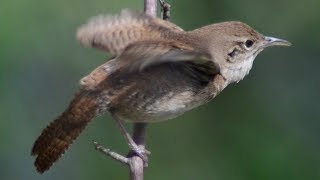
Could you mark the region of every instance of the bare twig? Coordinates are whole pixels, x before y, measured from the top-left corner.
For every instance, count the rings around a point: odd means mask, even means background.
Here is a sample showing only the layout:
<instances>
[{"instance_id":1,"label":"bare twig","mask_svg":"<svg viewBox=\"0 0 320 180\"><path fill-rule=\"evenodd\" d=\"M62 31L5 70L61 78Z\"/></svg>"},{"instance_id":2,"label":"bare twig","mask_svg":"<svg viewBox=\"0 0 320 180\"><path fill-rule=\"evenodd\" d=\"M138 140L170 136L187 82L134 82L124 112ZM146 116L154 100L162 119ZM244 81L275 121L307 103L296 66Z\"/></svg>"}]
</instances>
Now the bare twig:
<instances>
[{"instance_id":1,"label":"bare twig","mask_svg":"<svg viewBox=\"0 0 320 180\"><path fill-rule=\"evenodd\" d=\"M170 11L171 5L165 1L163 0L159 0L161 7L161 16L163 20L169 21L170 19Z\"/></svg>"},{"instance_id":2,"label":"bare twig","mask_svg":"<svg viewBox=\"0 0 320 180\"><path fill-rule=\"evenodd\" d=\"M150 16L155 17L156 15L157 4L157 0L144 0L144 10L145 14L149 15Z\"/></svg>"},{"instance_id":3,"label":"bare twig","mask_svg":"<svg viewBox=\"0 0 320 180\"><path fill-rule=\"evenodd\" d=\"M115 152L111 151L111 150L104 147L99 144L99 143L95 141L93 142L96 149L97 150L104 154L105 155L106 155L116 160L125 164L129 164L129 159Z\"/></svg>"},{"instance_id":4,"label":"bare twig","mask_svg":"<svg viewBox=\"0 0 320 180\"><path fill-rule=\"evenodd\" d=\"M132 156L134 157L131 157L129 162L130 172L129 179L132 180L143 180L144 176L144 170L143 172L144 167L144 163L142 159L141 158L137 156Z\"/></svg>"},{"instance_id":5,"label":"bare twig","mask_svg":"<svg viewBox=\"0 0 320 180\"><path fill-rule=\"evenodd\" d=\"M128 155L129 161L130 172L129 177L130 180L143 180L144 174L144 167L147 167L148 165L148 159L143 159L137 154L133 151L130 151ZM145 151L145 143L146 125L148 124L144 123L135 123L134 125L133 134L133 138L134 142L138 145L140 149L144 149ZM146 158L147 158L147 154L146 153Z\"/></svg>"}]
</instances>

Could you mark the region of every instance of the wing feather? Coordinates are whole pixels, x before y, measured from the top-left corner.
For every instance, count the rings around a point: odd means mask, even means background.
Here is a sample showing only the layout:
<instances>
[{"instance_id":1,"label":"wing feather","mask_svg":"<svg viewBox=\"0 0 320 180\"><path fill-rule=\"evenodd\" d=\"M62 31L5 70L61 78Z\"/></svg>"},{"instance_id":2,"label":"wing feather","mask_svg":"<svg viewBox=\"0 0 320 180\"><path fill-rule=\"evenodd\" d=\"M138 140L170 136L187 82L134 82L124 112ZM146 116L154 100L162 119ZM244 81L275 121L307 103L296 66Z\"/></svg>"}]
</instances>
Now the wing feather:
<instances>
[{"instance_id":1,"label":"wing feather","mask_svg":"<svg viewBox=\"0 0 320 180\"><path fill-rule=\"evenodd\" d=\"M122 12L118 15L113 16L109 15L102 15L95 17L91 18L88 22L79 28L77 32L77 38L80 43L84 45L104 50L110 53L115 56L120 54L128 45L138 41L155 40L164 39L168 38L168 35L174 33L179 33L184 32L181 28L169 22L140 13L129 10L122 10Z\"/></svg>"},{"instance_id":2,"label":"wing feather","mask_svg":"<svg viewBox=\"0 0 320 180\"><path fill-rule=\"evenodd\" d=\"M127 74L138 73L142 72L146 69L149 69L155 66L159 66L164 64L168 64L179 65L179 67L183 67L185 69L185 73L190 76L194 76L200 80L198 81L206 81L212 78L215 73L216 75L219 71L219 67L211 58L208 54L194 50L192 48L176 42L164 41L144 41L131 44L125 49L121 55L111 60L100 66L87 76L81 80L81 84L84 88L89 89L94 89L99 86L99 84L106 80L110 74L116 73L121 74Z\"/></svg>"}]
</instances>

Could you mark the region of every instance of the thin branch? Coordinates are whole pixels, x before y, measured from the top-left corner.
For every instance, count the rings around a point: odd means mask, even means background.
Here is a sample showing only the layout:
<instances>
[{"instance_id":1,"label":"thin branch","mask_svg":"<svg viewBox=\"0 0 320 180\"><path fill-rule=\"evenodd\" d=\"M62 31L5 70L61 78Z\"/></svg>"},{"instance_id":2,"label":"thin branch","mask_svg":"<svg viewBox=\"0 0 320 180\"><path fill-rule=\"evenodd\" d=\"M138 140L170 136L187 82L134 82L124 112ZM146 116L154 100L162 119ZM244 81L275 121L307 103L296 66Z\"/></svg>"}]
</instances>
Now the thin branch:
<instances>
[{"instance_id":1,"label":"thin branch","mask_svg":"<svg viewBox=\"0 0 320 180\"><path fill-rule=\"evenodd\" d=\"M144 10L145 14L150 15L148 16L156 17L157 4L157 0L144 0Z\"/></svg>"},{"instance_id":2,"label":"thin branch","mask_svg":"<svg viewBox=\"0 0 320 180\"><path fill-rule=\"evenodd\" d=\"M111 151L111 150L104 147L99 144L98 142L94 141L93 144L94 142L95 149L99 151L105 155L110 157L116 160L117 161L118 161L125 164L129 164L129 159L115 152Z\"/></svg>"},{"instance_id":3,"label":"thin branch","mask_svg":"<svg viewBox=\"0 0 320 180\"><path fill-rule=\"evenodd\" d=\"M169 21L170 19L170 15L171 5L165 1L163 0L159 0L161 7L161 16L163 20Z\"/></svg>"}]
</instances>

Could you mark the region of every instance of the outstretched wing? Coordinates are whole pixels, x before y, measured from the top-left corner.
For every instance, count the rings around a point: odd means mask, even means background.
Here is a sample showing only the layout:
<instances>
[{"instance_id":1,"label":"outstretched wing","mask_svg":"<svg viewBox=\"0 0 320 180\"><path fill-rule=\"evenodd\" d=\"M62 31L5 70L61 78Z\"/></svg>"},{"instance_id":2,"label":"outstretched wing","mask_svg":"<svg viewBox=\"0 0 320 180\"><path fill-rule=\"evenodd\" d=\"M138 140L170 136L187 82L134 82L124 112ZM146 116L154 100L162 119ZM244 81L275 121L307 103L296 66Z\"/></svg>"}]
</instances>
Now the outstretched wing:
<instances>
[{"instance_id":1,"label":"outstretched wing","mask_svg":"<svg viewBox=\"0 0 320 180\"><path fill-rule=\"evenodd\" d=\"M79 28L77 34L77 38L81 44L104 50L110 53L115 56L119 55L128 45L138 41L154 40L165 39L169 37L173 33L185 32L181 28L169 22L140 13L128 10L124 10L118 15L114 16L106 15L102 15L95 17L88 21L88 23L84 25Z\"/></svg>"},{"instance_id":2,"label":"outstretched wing","mask_svg":"<svg viewBox=\"0 0 320 180\"><path fill-rule=\"evenodd\" d=\"M121 55L102 65L81 80L82 86L87 89L95 89L102 82L107 79L110 74L116 73L120 76L128 74L132 74L142 72L153 67L167 65L178 65L181 70L182 68L185 74L201 81L209 81L213 76L219 72L219 67L211 58L208 54L194 50L192 48L176 42L164 41L140 41L142 42L137 42L130 45L125 49Z\"/></svg>"}]
</instances>

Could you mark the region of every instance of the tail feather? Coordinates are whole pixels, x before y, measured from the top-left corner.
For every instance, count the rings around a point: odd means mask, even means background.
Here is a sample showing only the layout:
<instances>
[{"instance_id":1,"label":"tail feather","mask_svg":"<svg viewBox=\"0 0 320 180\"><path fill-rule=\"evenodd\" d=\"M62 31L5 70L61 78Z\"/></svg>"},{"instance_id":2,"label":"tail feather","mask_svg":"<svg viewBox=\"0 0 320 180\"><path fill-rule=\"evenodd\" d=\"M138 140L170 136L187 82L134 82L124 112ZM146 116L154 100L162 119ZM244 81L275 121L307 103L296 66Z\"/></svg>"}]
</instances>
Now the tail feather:
<instances>
[{"instance_id":1,"label":"tail feather","mask_svg":"<svg viewBox=\"0 0 320 180\"><path fill-rule=\"evenodd\" d=\"M60 116L46 127L38 138L35 142L32 151L31 155L37 156L35 161L35 165L38 172L42 173L47 170L51 167L53 163L57 161L69 146L78 136L81 132L96 114L97 105L94 96L83 93L79 93L70 104L67 110Z\"/></svg>"}]
</instances>

